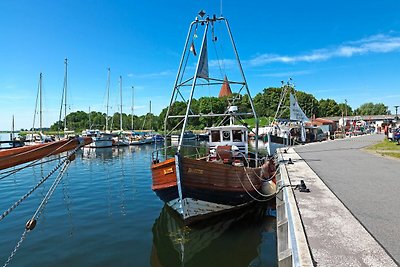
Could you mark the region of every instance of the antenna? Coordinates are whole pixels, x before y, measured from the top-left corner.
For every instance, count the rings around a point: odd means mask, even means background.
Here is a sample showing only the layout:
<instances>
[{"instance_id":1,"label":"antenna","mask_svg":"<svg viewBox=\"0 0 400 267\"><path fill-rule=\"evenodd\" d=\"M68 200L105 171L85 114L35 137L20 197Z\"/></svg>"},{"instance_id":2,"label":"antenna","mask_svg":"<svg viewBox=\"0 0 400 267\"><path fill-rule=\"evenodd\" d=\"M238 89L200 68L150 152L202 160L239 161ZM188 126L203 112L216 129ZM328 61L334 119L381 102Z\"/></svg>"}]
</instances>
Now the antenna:
<instances>
[{"instance_id":1,"label":"antenna","mask_svg":"<svg viewBox=\"0 0 400 267\"><path fill-rule=\"evenodd\" d=\"M222 18L223 14L222 16L223 12L222 14L223 7L222 9L223 5L223 0L220 0L220 15Z\"/></svg>"}]
</instances>

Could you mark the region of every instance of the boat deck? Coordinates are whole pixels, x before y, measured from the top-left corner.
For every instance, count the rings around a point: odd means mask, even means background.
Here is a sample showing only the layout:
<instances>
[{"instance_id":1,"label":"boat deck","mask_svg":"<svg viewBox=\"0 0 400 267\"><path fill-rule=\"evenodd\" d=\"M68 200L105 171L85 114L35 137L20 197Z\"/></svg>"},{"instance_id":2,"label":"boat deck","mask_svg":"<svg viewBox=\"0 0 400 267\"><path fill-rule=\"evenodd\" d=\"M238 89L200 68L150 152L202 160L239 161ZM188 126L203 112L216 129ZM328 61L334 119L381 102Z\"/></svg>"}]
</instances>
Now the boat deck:
<instances>
[{"instance_id":1,"label":"boat deck","mask_svg":"<svg viewBox=\"0 0 400 267\"><path fill-rule=\"evenodd\" d=\"M288 149L286 154L281 153L281 169L284 168L292 185L298 185L302 179L310 190L309 193L293 190L298 210L307 240L314 264L320 266L399 266L395 261L400 262L400 249L398 242L400 235L398 228L400 224L400 214L396 205L400 200L400 196L397 182L400 172L398 160L381 157L361 149L383 139L383 135L371 135L306 145L299 147ZM294 164L286 164L290 157Z\"/></svg>"}]
</instances>

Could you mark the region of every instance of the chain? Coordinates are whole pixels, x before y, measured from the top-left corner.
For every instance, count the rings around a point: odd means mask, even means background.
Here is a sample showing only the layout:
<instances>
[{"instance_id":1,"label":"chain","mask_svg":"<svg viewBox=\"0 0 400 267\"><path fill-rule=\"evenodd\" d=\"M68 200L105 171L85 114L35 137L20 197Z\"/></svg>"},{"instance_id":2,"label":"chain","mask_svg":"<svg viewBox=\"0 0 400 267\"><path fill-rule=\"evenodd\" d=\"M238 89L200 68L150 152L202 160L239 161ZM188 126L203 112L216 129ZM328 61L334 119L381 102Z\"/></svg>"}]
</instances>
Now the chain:
<instances>
[{"instance_id":1,"label":"chain","mask_svg":"<svg viewBox=\"0 0 400 267\"><path fill-rule=\"evenodd\" d=\"M30 195L47 180L57 169L59 169L63 163L69 159L67 158L66 158L56 165L56 167L52 170L50 172L47 176L43 178L38 182L36 186L35 186L17 201L8 209L1 215L0 216L0 221L3 219L12 211L24 200Z\"/></svg>"},{"instance_id":2,"label":"chain","mask_svg":"<svg viewBox=\"0 0 400 267\"><path fill-rule=\"evenodd\" d=\"M77 151L74 151L67 157L64 165L60 172L54 181L46 195L37 209L31 219L27 222L26 227L22 235L20 240L19 240L14 249L5 263L4 263L3 267L6 267L10 262L12 260L16 253L19 249L22 243L26 238L26 234L31 231L35 227L36 223L36 219L40 218L41 213L44 209L50 198L54 192L56 188L62 179L65 172L69 166L71 162L70 156L71 156ZM33 225L32 227L29 225Z\"/></svg>"},{"instance_id":3,"label":"chain","mask_svg":"<svg viewBox=\"0 0 400 267\"><path fill-rule=\"evenodd\" d=\"M4 267L8 266L11 261L20 247L22 243L25 239L27 234L30 230L25 229L20 239L16 245L14 249L7 260L4 264L3 267Z\"/></svg>"},{"instance_id":4,"label":"chain","mask_svg":"<svg viewBox=\"0 0 400 267\"><path fill-rule=\"evenodd\" d=\"M3 219L12 211L24 200L36 190L41 185L58 169L67 161L68 161L70 157L76 153L76 151L83 145L80 141L80 144L73 150L71 152L66 158L59 162L53 170L51 170L49 174L45 177L41 179L35 187L34 187L23 196L17 201L8 209L1 215L0 216L0 221Z\"/></svg>"}]
</instances>

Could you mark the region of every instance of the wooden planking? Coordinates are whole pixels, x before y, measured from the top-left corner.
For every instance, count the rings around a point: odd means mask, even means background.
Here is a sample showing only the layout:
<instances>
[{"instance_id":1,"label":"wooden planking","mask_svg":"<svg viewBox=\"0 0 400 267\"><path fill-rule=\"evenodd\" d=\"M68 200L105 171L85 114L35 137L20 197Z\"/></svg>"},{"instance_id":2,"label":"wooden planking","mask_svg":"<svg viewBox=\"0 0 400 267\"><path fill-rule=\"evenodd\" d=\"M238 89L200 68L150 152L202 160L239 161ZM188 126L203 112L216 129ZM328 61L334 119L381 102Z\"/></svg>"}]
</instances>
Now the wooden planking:
<instances>
[{"instance_id":1,"label":"wooden planking","mask_svg":"<svg viewBox=\"0 0 400 267\"><path fill-rule=\"evenodd\" d=\"M185 186L190 186L198 188L212 188L216 190L239 191L244 191L242 184L244 185L247 191L252 191L254 190L248 179L250 178L254 186L258 189L260 188L262 183L261 179L256 176L260 176L261 171L259 167L255 169L246 168L246 173L243 167L238 167L230 165L218 164L216 163L183 158L181 162L182 176L182 184Z\"/></svg>"},{"instance_id":2,"label":"wooden planking","mask_svg":"<svg viewBox=\"0 0 400 267\"><path fill-rule=\"evenodd\" d=\"M159 190L165 188L172 187L177 185L176 170L175 163L175 159L173 158L160 163L154 164L153 164L151 168L152 172L152 190Z\"/></svg>"},{"instance_id":3,"label":"wooden planking","mask_svg":"<svg viewBox=\"0 0 400 267\"><path fill-rule=\"evenodd\" d=\"M27 146L5 150L0 151L0 170L15 166L35 160L49 156L54 155L74 149L80 145L80 141L77 137L73 139L68 139L46 143L31 146ZM85 145L92 143L92 138L88 137L81 138Z\"/></svg>"}]
</instances>

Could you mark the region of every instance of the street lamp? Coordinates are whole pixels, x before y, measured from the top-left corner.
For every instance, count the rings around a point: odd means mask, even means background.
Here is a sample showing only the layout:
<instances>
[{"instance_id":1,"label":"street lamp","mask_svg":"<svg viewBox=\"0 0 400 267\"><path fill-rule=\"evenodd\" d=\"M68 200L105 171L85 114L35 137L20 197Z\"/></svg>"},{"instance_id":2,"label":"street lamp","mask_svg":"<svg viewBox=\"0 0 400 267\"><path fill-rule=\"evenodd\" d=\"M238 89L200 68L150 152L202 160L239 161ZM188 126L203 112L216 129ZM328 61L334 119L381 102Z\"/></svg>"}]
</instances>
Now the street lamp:
<instances>
[{"instance_id":1,"label":"street lamp","mask_svg":"<svg viewBox=\"0 0 400 267\"><path fill-rule=\"evenodd\" d=\"M395 108L395 112L396 116L395 114L395 119L398 120L398 116L397 113L398 115L397 111L399 106L398 105L394 106Z\"/></svg>"}]
</instances>

